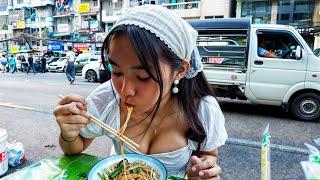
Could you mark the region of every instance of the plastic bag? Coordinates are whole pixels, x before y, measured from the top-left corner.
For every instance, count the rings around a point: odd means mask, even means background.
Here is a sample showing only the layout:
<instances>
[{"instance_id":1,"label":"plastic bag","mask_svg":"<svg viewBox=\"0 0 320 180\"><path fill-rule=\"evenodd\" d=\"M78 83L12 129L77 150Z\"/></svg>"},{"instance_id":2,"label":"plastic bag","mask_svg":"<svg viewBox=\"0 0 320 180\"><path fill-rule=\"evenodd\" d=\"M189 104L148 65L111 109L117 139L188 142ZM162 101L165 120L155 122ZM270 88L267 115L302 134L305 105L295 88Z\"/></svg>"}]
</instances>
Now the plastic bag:
<instances>
[{"instance_id":1,"label":"plastic bag","mask_svg":"<svg viewBox=\"0 0 320 180\"><path fill-rule=\"evenodd\" d=\"M320 151L315 147L309 144L305 143L309 151L309 161L302 161L301 164L302 167L306 178L308 180L320 179ZM314 140L314 142L320 146L320 142L319 139Z\"/></svg>"},{"instance_id":2,"label":"plastic bag","mask_svg":"<svg viewBox=\"0 0 320 180\"><path fill-rule=\"evenodd\" d=\"M25 161L25 151L22 143L21 142L17 142L13 141L15 142L9 143L7 144L8 150L8 156L9 154L8 162L10 166L15 167L21 164Z\"/></svg>"}]
</instances>

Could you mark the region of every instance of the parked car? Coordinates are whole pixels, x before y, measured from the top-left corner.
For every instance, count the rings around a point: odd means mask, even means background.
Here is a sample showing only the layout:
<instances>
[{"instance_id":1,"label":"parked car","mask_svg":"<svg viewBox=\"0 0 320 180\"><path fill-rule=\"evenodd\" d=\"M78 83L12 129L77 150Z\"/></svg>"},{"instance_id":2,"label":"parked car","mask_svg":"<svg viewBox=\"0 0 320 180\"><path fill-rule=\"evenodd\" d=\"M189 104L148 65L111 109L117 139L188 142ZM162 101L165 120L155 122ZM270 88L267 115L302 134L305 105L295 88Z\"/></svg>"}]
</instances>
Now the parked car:
<instances>
[{"instance_id":1,"label":"parked car","mask_svg":"<svg viewBox=\"0 0 320 180\"><path fill-rule=\"evenodd\" d=\"M75 69L76 73L81 73L84 66L87 64L94 62L98 62L98 61L100 57L101 56L95 55L90 55L92 54L85 56L80 56L80 55L76 58L75 65Z\"/></svg>"},{"instance_id":2,"label":"parked car","mask_svg":"<svg viewBox=\"0 0 320 180\"><path fill-rule=\"evenodd\" d=\"M65 65L67 60L64 56L63 58L61 58L56 61L49 64L48 67L49 72L65 72L66 67Z\"/></svg>"},{"instance_id":3,"label":"parked car","mask_svg":"<svg viewBox=\"0 0 320 180\"><path fill-rule=\"evenodd\" d=\"M93 62L85 65L82 69L82 78L83 78L89 81L90 82L95 82L99 80L100 79L99 74L99 70L100 64L97 60L97 62Z\"/></svg>"},{"instance_id":4,"label":"parked car","mask_svg":"<svg viewBox=\"0 0 320 180\"><path fill-rule=\"evenodd\" d=\"M61 57L56 57L52 56L52 57L47 58L46 63L46 70L49 71L49 65L50 63L58 61Z\"/></svg>"}]
</instances>

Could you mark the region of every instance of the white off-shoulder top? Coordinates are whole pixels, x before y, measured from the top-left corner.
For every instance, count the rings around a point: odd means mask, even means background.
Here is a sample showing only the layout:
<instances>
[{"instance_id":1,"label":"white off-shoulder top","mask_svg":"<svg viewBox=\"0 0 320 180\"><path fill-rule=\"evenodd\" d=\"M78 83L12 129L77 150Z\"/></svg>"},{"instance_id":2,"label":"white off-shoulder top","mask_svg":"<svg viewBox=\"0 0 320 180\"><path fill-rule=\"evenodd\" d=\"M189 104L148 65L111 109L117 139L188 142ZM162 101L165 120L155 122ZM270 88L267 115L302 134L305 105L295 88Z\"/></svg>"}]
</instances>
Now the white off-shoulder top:
<instances>
[{"instance_id":1,"label":"white off-shoulder top","mask_svg":"<svg viewBox=\"0 0 320 180\"><path fill-rule=\"evenodd\" d=\"M225 120L221 110L215 98L211 96L206 96L201 100L198 114L203 125L206 135L206 137L201 146L201 151L212 151L225 144L228 137L224 124L225 124ZM118 104L119 97L115 90L112 87L111 80L101 85L90 94L86 99L88 103L87 107L89 113L103 121L116 130L120 130L120 108ZM188 140L187 146L177 150L169 152L157 154L148 154L148 155L157 159L165 165L169 174L182 177L185 176L187 166L192 153L192 152L196 150L198 143L189 139ZM120 141L112 135L93 122L92 122L80 130L80 135L85 138L92 138L105 135L109 136L112 139L116 153L120 154ZM140 153L125 145L124 148L125 153Z\"/></svg>"}]
</instances>

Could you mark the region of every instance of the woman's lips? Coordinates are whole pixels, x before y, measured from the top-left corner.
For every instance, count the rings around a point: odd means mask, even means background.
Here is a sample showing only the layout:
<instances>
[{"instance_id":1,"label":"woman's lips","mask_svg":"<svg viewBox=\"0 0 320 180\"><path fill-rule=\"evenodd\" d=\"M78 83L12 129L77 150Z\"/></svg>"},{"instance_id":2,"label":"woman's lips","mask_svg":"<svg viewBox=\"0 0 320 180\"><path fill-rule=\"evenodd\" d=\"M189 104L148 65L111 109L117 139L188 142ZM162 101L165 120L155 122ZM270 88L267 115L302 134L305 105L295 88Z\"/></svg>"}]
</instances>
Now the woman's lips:
<instances>
[{"instance_id":1,"label":"woman's lips","mask_svg":"<svg viewBox=\"0 0 320 180\"><path fill-rule=\"evenodd\" d=\"M134 105L126 102L124 104L128 107L134 107Z\"/></svg>"}]
</instances>

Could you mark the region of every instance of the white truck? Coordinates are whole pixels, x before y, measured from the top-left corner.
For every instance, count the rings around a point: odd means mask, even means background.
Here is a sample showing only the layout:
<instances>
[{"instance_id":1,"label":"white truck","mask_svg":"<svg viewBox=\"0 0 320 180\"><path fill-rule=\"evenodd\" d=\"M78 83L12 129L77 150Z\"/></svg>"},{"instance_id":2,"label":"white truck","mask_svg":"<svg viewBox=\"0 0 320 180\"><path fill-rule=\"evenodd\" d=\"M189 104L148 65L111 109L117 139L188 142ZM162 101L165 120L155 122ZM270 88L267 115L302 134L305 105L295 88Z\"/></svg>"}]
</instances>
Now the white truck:
<instances>
[{"instance_id":1,"label":"white truck","mask_svg":"<svg viewBox=\"0 0 320 180\"><path fill-rule=\"evenodd\" d=\"M215 88L217 96L250 101L257 104L281 106L286 111L290 111L295 118L306 121L315 121L320 119L320 58L316 57L305 41L301 36L293 27L284 25L256 24L251 24L250 19L222 19L206 20L193 20L188 22L199 32L198 41L198 48L204 64L204 72L210 84ZM273 53L278 57L272 58L260 56L258 51L261 47Z\"/></svg>"}]
</instances>

